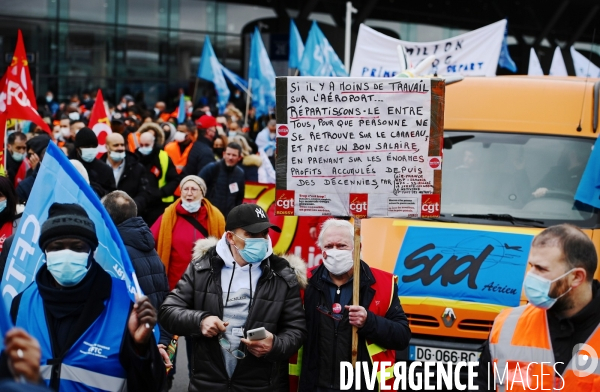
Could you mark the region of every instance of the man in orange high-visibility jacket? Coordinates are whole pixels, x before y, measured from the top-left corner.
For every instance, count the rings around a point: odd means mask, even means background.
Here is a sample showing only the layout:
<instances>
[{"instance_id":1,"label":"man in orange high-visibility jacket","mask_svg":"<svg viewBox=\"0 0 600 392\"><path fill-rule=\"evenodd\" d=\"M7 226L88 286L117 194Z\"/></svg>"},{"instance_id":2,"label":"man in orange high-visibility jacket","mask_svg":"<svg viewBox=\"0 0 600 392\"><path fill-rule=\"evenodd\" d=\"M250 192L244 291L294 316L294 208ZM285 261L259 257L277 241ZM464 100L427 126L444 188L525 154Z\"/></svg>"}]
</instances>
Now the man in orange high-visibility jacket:
<instances>
[{"instance_id":1,"label":"man in orange high-visibility jacket","mask_svg":"<svg viewBox=\"0 0 600 392\"><path fill-rule=\"evenodd\" d=\"M296 360L290 364L290 385L296 381L292 378L299 376L299 392L332 392L340 390L340 362L351 361L352 326L358 327L358 354L357 361L361 361L368 369L370 375L373 363L385 363L385 372L380 372L380 366L377 367L377 377L374 387L368 387L363 376L359 389L354 384L351 390L379 390L379 380L384 379L386 385L393 385L393 367L396 360L396 350L403 350L408 346L411 335L407 318L400 304L397 291L397 279L393 274L370 267L361 260L359 305L352 306L353 267L353 249L354 229L352 224L344 220L330 219L324 223L320 233L318 243L323 252L323 264L310 272L311 276L304 295L304 301L308 336L301 353Z\"/></svg>"},{"instance_id":2,"label":"man in orange high-visibility jacket","mask_svg":"<svg viewBox=\"0 0 600 392\"><path fill-rule=\"evenodd\" d=\"M476 383L480 390L514 391L541 390L584 391L600 391L600 282L593 279L597 264L597 254L593 243L586 234L574 226L564 224L547 228L535 237L532 243L528 261L530 268L523 285L529 304L520 307L506 309L497 316L488 341L485 345L480 359Z\"/></svg>"}]
</instances>

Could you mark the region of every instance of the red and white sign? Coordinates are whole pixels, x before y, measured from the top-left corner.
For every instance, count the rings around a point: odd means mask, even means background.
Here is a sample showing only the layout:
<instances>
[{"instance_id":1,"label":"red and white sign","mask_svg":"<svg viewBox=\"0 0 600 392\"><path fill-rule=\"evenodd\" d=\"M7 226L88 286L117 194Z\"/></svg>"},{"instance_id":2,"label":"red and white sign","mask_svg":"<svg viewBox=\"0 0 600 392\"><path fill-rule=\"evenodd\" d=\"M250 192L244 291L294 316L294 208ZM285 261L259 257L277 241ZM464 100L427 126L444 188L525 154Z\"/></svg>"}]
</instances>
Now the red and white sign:
<instances>
[{"instance_id":1,"label":"red and white sign","mask_svg":"<svg viewBox=\"0 0 600 392\"><path fill-rule=\"evenodd\" d=\"M106 110L101 90L99 88L96 98L90 117L89 126L94 132L98 139L98 150L97 158L100 158L106 151L106 137L113 132L112 131Z\"/></svg>"},{"instance_id":2,"label":"red and white sign","mask_svg":"<svg viewBox=\"0 0 600 392\"><path fill-rule=\"evenodd\" d=\"M368 194L349 193L349 209L350 213L353 217L362 219L367 217L368 209Z\"/></svg>"},{"instance_id":3,"label":"red and white sign","mask_svg":"<svg viewBox=\"0 0 600 392\"><path fill-rule=\"evenodd\" d=\"M429 157L428 160L429 165L433 170L441 169L441 161L440 157Z\"/></svg>"},{"instance_id":4,"label":"red and white sign","mask_svg":"<svg viewBox=\"0 0 600 392\"><path fill-rule=\"evenodd\" d=\"M440 194L423 194L421 200L421 217L426 218L434 218L440 216Z\"/></svg>"},{"instance_id":5,"label":"red and white sign","mask_svg":"<svg viewBox=\"0 0 600 392\"><path fill-rule=\"evenodd\" d=\"M295 191L281 190L276 190L276 215L294 215Z\"/></svg>"},{"instance_id":6,"label":"red and white sign","mask_svg":"<svg viewBox=\"0 0 600 392\"><path fill-rule=\"evenodd\" d=\"M278 125L277 130L278 135L282 137L286 137L287 136L289 132L289 128L285 125Z\"/></svg>"}]
</instances>

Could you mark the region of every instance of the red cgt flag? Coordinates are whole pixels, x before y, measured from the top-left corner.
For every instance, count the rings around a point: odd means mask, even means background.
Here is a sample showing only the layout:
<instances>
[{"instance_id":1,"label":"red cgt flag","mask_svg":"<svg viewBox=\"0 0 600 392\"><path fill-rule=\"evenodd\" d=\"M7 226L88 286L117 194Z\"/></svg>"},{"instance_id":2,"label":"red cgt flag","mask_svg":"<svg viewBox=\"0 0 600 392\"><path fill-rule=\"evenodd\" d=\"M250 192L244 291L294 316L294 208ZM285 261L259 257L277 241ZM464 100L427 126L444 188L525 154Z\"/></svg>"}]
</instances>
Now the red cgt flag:
<instances>
[{"instance_id":1,"label":"red cgt flag","mask_svg":"<svg viewBox=\"0 0 600 392\"><path fill-rule=\"evenodd\" d=\"M35 96L29 72L27 59L21 31L19 29L17 43L11 63L0 81L0 154L1 172L4 168L5 124L8 119L15 119L28 120L38 125L51 136L51 132L49 126L43 120L37 111Z\"/></svg>"},{"instance_id":2,"label":"red cgt flag","mask_svg":"<svg viewBox=\"0 0 600 392\"><path fill-rule=\"evenodd\" d=\"M97 158L100 158L106 151L106 137L113 132L112 131L104 103L103 97L100 89L99 88L97 95L90 117L89 126L95 133L98 139L98 151Z\"/></svg>"}]
</instances>

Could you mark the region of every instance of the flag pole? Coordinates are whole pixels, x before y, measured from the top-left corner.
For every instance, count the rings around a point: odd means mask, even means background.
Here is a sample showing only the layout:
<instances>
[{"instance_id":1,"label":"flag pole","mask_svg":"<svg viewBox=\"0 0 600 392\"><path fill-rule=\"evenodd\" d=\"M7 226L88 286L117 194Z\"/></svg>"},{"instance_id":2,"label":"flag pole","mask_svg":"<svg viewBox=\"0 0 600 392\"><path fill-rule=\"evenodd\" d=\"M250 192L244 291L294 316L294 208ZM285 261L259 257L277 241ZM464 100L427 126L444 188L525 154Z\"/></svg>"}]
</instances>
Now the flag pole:
<instances>
[{"instance_id":1,"label":"flag pole","mask_svg":"<svg viewBox=\"0 0 600 392\"><path fill-rule=\"evenodd\" d=\"M251 90L252 82L252 78L249 78L248 85L248 90L246 102L246 107L245 114L244 125L248 124L248 114L250 102L251 94L249 93Z\"/></svg>"},{"instance_id":2,"label":"flag pole","mask_svg":"<svg viewBox=\"0 0 600 392\"><path fill-rule=\"evenodd\" d=\"M198 87L199 79L200 78L196 77L195 84L192 96L192 107L194 107L196 103L196 96Z\"/></svg>"},{"instance_id":3,"label":"flag pole","mask_svg":"<svg viewBox=\"0 0 600 392\"><path fill-rule=\"evenodd\" d=\"M358 11L352 6L352 2L348 1L346 4L346 11L345 34L345 38L344 61L344 65L348 74L350 73L350 58L351 36L352 14Z\"/></svg>"},{"instance_id":4,"label":"flag pole","mask_svg":"<svg viewBox=\"0 0 600 392\"><path fill-rule=\"evenodd\" d=\"M360 272L360 257L361 223L361 219L354 217L354 249L353 272L353 306L359 306ZM352 349L351 351L352 355L351 359L353 368L354 368L357 360L358 350L358 328L355 326L352 327Z\"/></svg>"}]
</instances>

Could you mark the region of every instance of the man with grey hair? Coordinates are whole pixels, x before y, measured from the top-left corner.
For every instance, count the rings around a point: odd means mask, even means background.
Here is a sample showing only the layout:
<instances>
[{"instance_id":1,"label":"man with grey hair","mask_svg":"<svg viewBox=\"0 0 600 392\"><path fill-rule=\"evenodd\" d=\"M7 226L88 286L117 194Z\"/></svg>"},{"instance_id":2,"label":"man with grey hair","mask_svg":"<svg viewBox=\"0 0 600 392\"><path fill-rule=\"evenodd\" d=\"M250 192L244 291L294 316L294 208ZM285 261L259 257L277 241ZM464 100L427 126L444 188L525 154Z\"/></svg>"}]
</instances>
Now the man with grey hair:
<instances>
[{"instance_id":1,"label":"man with grey hair","mask_svg":"<svg viewBox=\"0 0 600 392\"><path fill-rule=\"evenodd\" d=\"M524 279L523 288L529 303L523 306L506 309L497 316L488 340L485 344L479 361L478 376L475 383L481 390L496 390L495 384L505 383L504 387L509 390L516 381L529 377L531 385L539 378L539 390L567 390L572 391L595 390L594 385L600 384L600 364L597 355L600 351L600 283L593 278L597 267L597 251L591 239L577 227L566 224L548 227L533 239L528 260L530 269ZM515 374L515 378L509 381L497 379L504 374Z\"/></svg>"},{"instance_id":2,"label":"man with grey hair","mask_svg":"<svg viewBox=\"0 0 600 392\"><path fill-rule=\"evenodd\" d=\"M271 119L263 130L258 133L255 142L259 150L260 151L264 151L269 158L273 166L275 166L274 157L275 157L276 137L276 125L277 123L275 119Z\"/></svg>"},{"instance_id":3,"label":"man with grey hair","mask_svg":"<svg viewBox=\"0 0 600 392\"><path fill-rule=\"evenodd\" d=\"M137 209L135 201L124 191L116 190L103 197L101 201L117 227L131 260L142 291L147 296L154 307L159 309L169 291L169 287L164 266L155 249L155 242L150 230L142 218L137 216ZM171 336L161 328L161 338L159 343L168 345Z\"/></svg>"},{"instance_id":4,"label":"man with grey hair","mask_svg":"<svg viewBox=\"0 0 600 392\"><path fill-rule=\"evenodd\" d=\"M360 284L359 305L353 305L353 287L354 232L352 224L344 220L329 219L323 224L318 242L323 254L323 264L308 271L310 279L305 292L305 310L308 333L308 337L305 344L300 374L290 374L291 377L300 376L299 391L307 391L327 392L340 390L340 361L351 361L352 326L357 327L359 340L357 361L369 363L389 361L392 367L396 360L396 350L404 350L408 345L411 335L407 318L400 304L397 291L397 277L391 274L368 266L364 261L360 260ZM364 388L355 390L368 390L364 378L361 383ZM388 378L386 385L393 384L393 378Z\"/></svg>"}]
</instances>

